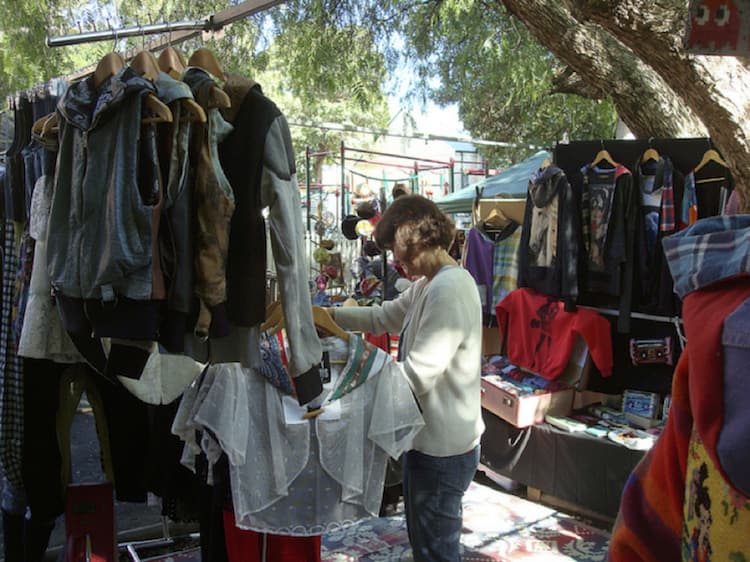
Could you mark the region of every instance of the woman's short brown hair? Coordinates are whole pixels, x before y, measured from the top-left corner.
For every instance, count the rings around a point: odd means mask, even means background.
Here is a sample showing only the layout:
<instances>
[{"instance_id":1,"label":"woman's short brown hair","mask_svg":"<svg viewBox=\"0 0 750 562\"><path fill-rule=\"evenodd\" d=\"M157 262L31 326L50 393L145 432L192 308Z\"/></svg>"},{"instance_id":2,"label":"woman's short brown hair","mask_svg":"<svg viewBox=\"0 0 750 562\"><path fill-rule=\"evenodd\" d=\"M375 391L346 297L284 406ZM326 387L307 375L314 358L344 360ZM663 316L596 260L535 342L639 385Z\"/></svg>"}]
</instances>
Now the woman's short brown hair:
<instances>
[{"instance_id":1,"label":"woman's short brown hair","mask_svg":"<svg viewBox=\"0 0 750 562\"><path fill-rule=\"evenodd\" d=\"M395 250L405 259L411 259L425 250L439 247L447 250L452 242L455 231L455 225L437 206L433 201L419 195L405 195L398 198L386 209L377 225L374 233L375 241L381 249Z\"/></svg>"}]
</instances>

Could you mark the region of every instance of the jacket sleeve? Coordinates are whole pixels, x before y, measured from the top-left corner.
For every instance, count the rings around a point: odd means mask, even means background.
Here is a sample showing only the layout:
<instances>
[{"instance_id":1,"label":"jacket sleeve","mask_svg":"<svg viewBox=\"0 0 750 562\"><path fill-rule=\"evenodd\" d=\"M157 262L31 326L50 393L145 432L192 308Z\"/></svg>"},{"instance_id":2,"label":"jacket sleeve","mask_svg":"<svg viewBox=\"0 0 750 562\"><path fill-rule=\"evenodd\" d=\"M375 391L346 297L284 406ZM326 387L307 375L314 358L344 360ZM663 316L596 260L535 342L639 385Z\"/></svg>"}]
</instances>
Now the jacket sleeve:
<instances>
[{"instance_id":1,"label":"jacket sleeve","mask_svg":"<svg viewBox=\"0 0 750 562\"><path fill-rule=\"evenodd\" d=\"M560 181L564 183L558 191L560 200L559 207L562 211L558 219L558 257L560 261L561 290L560 295L565 300L565 311L574 313L579 293L579 252L581 237L581 224L580 197L576 196L573 187L564 176Z\"/></svg>"},{"instance_id":2,"label":"jacket sleeve","mask_svg":"<svg viewBox=\"0 0 750 562\"><path fill-rule=\"evenodd\" d=\"M625 251L621 285L621 293L617 326L619 333L630 333L630 323L634 297L634 281L635 271L637 230L641 222L639 210L639 188L632 174L623 174L618 179L616 190L616 195L618 199L618 204L622 206L622 226L624 234L624 247Z\"/></svg>"},{"instance_id":3,"label":"jacket sleeve","mask_svg":"<svg viewBox=\"0 0 750 562\"><path fill-rule=\"evenodd\" d=\"M303 375L318 379L309 392L313 392L320 384L319 394L322 389L317 369L322 355L321 345L314 326L310 294L308 286L307 258L305 254L305 234L302 221L301 203L297 181L291 139L287 123L283 116L279 116L270 127L266 137L261 184L261 203L269 208L268 222L273 256L276 267L281 300L284 304L283 308L285 327L289 343L289 369L294 380ZM295 380L300 403L308 402L300 391L299 381Z\"/></svg>"},{"instance_id":4,"label":"jacket sleeve","mask_svg":"<svg viewBox=\"0 0 750 562\"><path fill-rule=\"evenodd\" d=\"M688 353L685 349L675 370L672 393L672 402L666 427L656 443L630 475L623 492L620 508L609 545L609 560L620 562L680 560L683 512L688 448L693 423L689 400L688 374Z\"/></svg>"},{"instance_id":5,"label":"jacket sleeve","mask_svg":"<svg viewBox=\"0 0 750 562\"><path fill-rule=\"evenodd\" d=\"M528 287L528 269L529 265L528 256L528 248L530 237L531 220L533 205L531 195L527 192L526 202L523 221L521 228L521 236L518 251L518 279L517 284L518 288Z\"/></svg>"}]
</instances>

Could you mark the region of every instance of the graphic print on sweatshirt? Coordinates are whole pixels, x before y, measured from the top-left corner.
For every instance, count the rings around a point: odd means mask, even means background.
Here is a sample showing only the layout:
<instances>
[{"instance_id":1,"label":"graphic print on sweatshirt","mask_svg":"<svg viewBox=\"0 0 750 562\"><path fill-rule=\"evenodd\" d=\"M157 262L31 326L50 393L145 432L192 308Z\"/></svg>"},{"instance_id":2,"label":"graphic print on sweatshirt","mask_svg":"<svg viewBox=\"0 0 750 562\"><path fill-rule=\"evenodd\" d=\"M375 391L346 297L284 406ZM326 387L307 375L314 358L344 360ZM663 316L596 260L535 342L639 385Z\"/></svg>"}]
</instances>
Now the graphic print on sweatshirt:
<instances>
[{"instance_id":1,"label":"graphic print on sweatshirt","mask_svg":"<svg viewBox=\"0 0 750 562\"><path fill-rule=\"evenodd\" d=\"M532 219L528 249L529 249L530 263L533 266L544 267L551 267L555 262L557 247L558 210L559 198L555 197L547 207L533 207L531 219Z\"/></svg>"},{"instance_id":2,"label":"graphic print on sweatshirt","mask_svg":"<svg viewBox=\"0 0 750 562\"><path fill-rule=\"evenodd\" d=\"M588 262L590 271L604 271L606 267L605 261L607 246L607 235L613 208L616 180L616 169L606 169L586 166L583 171L584 189L588 192L589 210L589 225Z\"/></svg>"}]
</instances>

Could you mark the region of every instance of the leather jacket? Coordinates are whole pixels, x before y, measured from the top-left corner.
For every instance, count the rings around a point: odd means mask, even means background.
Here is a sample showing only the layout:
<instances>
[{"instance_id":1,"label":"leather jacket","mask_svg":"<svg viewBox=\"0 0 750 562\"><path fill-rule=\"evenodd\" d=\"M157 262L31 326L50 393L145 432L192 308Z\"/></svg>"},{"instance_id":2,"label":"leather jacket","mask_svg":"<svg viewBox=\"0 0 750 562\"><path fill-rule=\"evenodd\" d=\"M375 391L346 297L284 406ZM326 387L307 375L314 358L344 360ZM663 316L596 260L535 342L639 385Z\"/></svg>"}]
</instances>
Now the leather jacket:
<instances>
[{"instance_id":1,"label":"leather jacket","mask_svg":"<svg viewBox=\"0 0 750 562\"><path fill-rule=\"evenodd\" d=\"M232 125L225 121L217 108L208 106L211 89L217 87L212 77L201 68L187 68L182 79L190 86L197 101L206 110L207 120L206 124L197 124L191 140L190 159L194 182L192 187L195 207L195 270L194 291L199 300L200 308L194 331L198 338L218 337L227 336L229 329L226 310L227 291L226 284L227 257L229 242L230 224L235 208L235 200L232 188L222 168L218 154L218 145L233 129Z\"/></svg>"},{"instance_id":2,"label":"leather jacket","mask_svg":"<svg viewBox=\"0 0 750 562\"><path fill-rule=\"evenodd\" d=\"M163 201L155 125L142 126L142 99L155 91L154 84L126 68L96 89L91 78L72 84L58 104L59 148L55 184L49 220L47 266L62 322L77 348L92 367L112 380L116 375L138 378L150 353L142 347L121 344L123 340L149 342L157 339L161 305L165 290L156 240ZM104 354L100 341L102 337L114 338L108 358Z\"/></svg>"}]
</instances>

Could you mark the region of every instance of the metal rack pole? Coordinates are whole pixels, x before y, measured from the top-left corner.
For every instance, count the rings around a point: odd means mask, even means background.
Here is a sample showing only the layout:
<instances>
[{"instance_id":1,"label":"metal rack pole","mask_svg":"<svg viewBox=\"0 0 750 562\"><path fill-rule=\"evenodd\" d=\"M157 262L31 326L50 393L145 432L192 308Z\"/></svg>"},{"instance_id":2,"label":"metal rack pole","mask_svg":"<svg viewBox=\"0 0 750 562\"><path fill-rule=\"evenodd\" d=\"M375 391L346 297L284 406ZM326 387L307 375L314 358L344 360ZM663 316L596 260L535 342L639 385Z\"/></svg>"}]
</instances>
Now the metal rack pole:
<instances>
[{"instance_id":1,"label":"metal rack pole","mask_svg":"<svg viewBox=\"0 0 750 562\"><path fill-rule=\"evenodd\" d=\"M154 24L118 29L112 29L51 38L47 37L47 45L51 47L63 46L97 41L110 40L130 36L141 36L147 34L178 32L174 37L155 41L145 47L149 50L158 49L169 42L174 43L188 39L203 31L218 31L229 24L284 2L284 0L246 0L236 5L220 11L201 20L173 23ZM177 26L183 26L180 30Z\"/></svg>"},{"instance_id":2,"label":"metal rack pole","mask_svg":"<svg viewBox=\"0 0 750 562\"><path fill-rule=\"evenodd\" d=\"M178 31L209 31L213 29L212 18L202 20L185 21L173 23L150 24L141 26L88 32L72 35L66 35L46 38L47 47L57 47L123 38Z\"/></svg>"}]
</instances>

